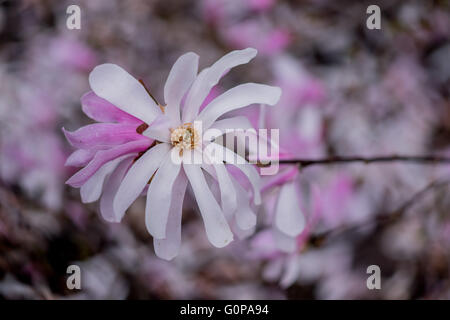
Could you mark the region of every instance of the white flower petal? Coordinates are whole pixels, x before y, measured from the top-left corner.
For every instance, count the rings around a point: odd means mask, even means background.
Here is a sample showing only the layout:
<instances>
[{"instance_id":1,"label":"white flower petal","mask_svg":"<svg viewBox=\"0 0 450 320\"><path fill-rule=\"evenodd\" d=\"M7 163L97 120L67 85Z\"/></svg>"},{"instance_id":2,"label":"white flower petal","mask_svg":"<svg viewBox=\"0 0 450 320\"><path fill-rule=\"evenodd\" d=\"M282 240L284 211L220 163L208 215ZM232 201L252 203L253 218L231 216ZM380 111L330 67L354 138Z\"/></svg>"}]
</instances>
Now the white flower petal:
<instances>
[{"instance_id":1,"label":"white flower petal","mask_svg":"<svg viewBox=\"0 0 450 320\"><path fill-rule=\"evenodd\" d=\"M221 209L208 186L200 166L193 164L183 164L184 170L192 187L194 194L202 216L206 231L207 236L210 242L216 247L220 248L225 246L233 240L233 235Z\"/></svg>"},{"instance_id":2,"label":"white flower petal","mask_svg":"<svg viewBox=\"0 0 450 320\"><path fill-rule=\"evenodd\" d=\"M114 64L103 64L94 68L89 77L89 82L91 87L95 94L111 103L120 109L150 125L157 115L161 113L159 108L152 99L141 84L141 83L120 67Z\"/></svg>"},{"instance_id":3,"label":"white flower petal","mask_svg":"<svg viewBox=\"0 0 450 320\"><path fill-rule=\"evenodd\" d=\"M172 127L172 123L170 119L167 115L163 114L156 117L156 118L150 126L142 133L143 135L158 141L170 143L170 128Z\"/></svg>"},{"instance_id":4,"label":"white flower petal","mask_svg":"<svg viewBox=\"0 0 450 320\"><path fill-rule=\"evenodd\" d=\"M114 171L114 170L118 165L125 157L120 157L108 162L102 166L81 186L80 191L81 199L83 203L89 203L97 201L99 199L102 192L104 182L107 175Z\"/></svg>"},{"instance_id":5,"label":"white flower petal","mask_svg":"<svg viewBox=\"0 0 450 320\"><path fill-rule=\"evenodd\" d=\"M170 208L166 231L166 239L153 239L154 247L156 255L161 258L167 260L171 260L178 255L181 242L181 231L182 209L185 192L187 188L187 179L183 171L180 171L172 190L172 195Z\"/></svg>"},{"instance_id":6,"label":"white flower petal","mask_svg":"<svg viewBox=\"0 0 450 320\"><path fill-rule=\"evenodd\" d=\"M219 189L220 193L220 198L222 209L224 213L227 218L231 216L236 209L237 205L237 197L235 189L233 183L232 178L223 163L222 159L212 159L212 157L206 153L203 153L204 157L209 160L210 164L203 162L201 166L207 173L213 177ZM212 191L214 186L209 183Z\"/></svg>"},{"instance_id":7,"label":"white flower petal","mask_svg":"<svg viewBox=\"0 0 450 320\"><path fill-rule=\"evenodd\" d=\"M119 187L127 171L131 165L135 156L133 156L123 160L111 174L107 179L104 188L103 193L100 200L100 211L102 216L106 221L111 222L120 222L123 217L124 212L117 214L114 210L113 205L113 201Z\"/></svg>"},{"instance_id":8,"label":"white flower petal","mask_svg":"<svg viewBox=\"0 0 450 320\"><path fill-rule=\"evenodd\" d=\"M233 180L233 186L236 191L237 195L237 209L235 213L236 221L238 227L242 230L248 230L254 228L256 225L256 220L257 222L256 215L250 207L248 198L247 193L241 185L235 180Z\"/></svg>"},{"instance_id":9,"label":"white flower petal","mask_svg":"<svg viewBox=\"0 0 450 320\"><path fill-rule=\"evenodd\" d=\"M155 238L162 239L166 237L166 228L170 207L172 195L172 189L181 167L181 164L172 162L172 157L179 157L177 148L173 148L166 157L154 176L149 186L147 193L147 197L145 213L145 221L148 232Z\"/></svg>"},{"instance_id":10,"label":"white flower petal","mask_svg":"<svg viewBox=\"0 0 450 320\"><path fill-rule=\"evenodd\" d=\"M231 150L225 147L215 143L210 143L206 149L212 148L214 155L223 155L223 161L226 161L228 159L235 159L230 164L236 167L245 174L252 186L253 190L254 203L257 205L261 204L261 192L260 194L261 184L260 177L257 171L254 166L250 164L242 157Z\"/></svg>"},{"instance_id":11,"label":"white flower petal","mask_svg":"<svg viewBox=\"0 0 450 320\"><path fill-rule=\"evenodd\" d=\"M213 100L199 115L196 119L198 121L202 121L203 128L204 130L210 127L219 117L228 112L253 104L257 103L271 105L275 105L278 101L281 95L281 88L261 84L251 83L245 83L230 89Z\"/></svg>"},{"instance_id":12,"label":"white flower petal","mask_svg":"<svg viewBox=\"0 0 450 320\"><path fill-rule=\"evenodd\" d=\"M282 251L287 253L291 253L295 251L297 247L297 238L295 237L291 237L282 232L275 227L272 230L274 241L276 245L276 247Z\"/></svg>"},{"instance_id":13,"label":"white flower petal","mask_svg":"<svg viewBox=\"0 0 450 320\"><path fill-rule=\"evenodd\" d=\"M249 204L248 192L230 175L224 165L222 164L230 184L227 183L222 186L220 180L215 164L209 165L205 163L201 166L207 172L217 181L222 195L222 199L224 195L221 191L225 192L226 196L231 196L232 192L236 205L233 204L235 210L227 210L223 209L225 215L230 224L233 233L237 235L240 240L250 235L254 232L254 228L256 224L256 216ZM226 194L230 192L230 195ZM221 200L223 204L224 200Z\"/></svg>"},{"instance_id":14,"label":"white flower petal","mask_svg":"<svg viewBox=\"0 0 450 320\"><path fill-rule=\"evenodd\" d=\"M220 190L221 196L221 201L222 209L225 213L229 212L231 213L235 211L237 206L237 198L236 191L234 187L230 176L223 163L212 163L215 170Z\"/></svg>"},{"instance_id":15,"label":"white flower petal","mask_svg":"<svg viewBox=\"0 0 450 320\"><path fill-rule=\"evenodd\" d=\"M281 276L284 269L285 260L283 259L272 259L270 260L269 260L265 267L263 271L263 279L270 282L276 282Z\"/></svg>"},{"instance_id":16,"label":"white flower petal","mask_svg":"<svg viewBox=\"0 0 450 320\"><path fill-rule=\"evenodd\" d=\"M185 106L183 113L183 122L190 122L197 116L199 108L211 90L219 81L226 71L236 66L247 63L256 56L257 50L252 48L248 48L243 50L236 50L229 53L224 56L207 69L202 70L195 80L187 96Z\"/></svg>"},{"instance_id":17,"label":"white flower petal","mask_svg":"<svg viewBox=\"0 0 450 320\"><path fill-rule=\"evenodd\" d=\"M178 125L180 121L180 104L184 96L194 81L197 75L199 56L193 52L189 52L179 57L173 66L166 81L164 89L164 97L166 104L165 113L173 120L175 125Z\"/></svg>"},{"instance_id":18,"label":"white flower petal","mask_svg":"<svg viewBox=\"0 0 450 320\"><path fill-rule=\"evenodd\" d=\"M113 206L114 212L120 216L122 216L127 209L136 199L141 193L160 164L170 149L170 144L162 143L154 146L144 153L131 167L124 178L118 190L113 202Z\"/></svg>"},{"instance_id":19,"label":"white flower petal","mask_svg":"<svg viewBox=\"0 0 450 320\"><path fill-rule=\"evenodd\" d=\"M303 259L303 255L298 255L294 254L289 256L286 262L285 272L284 273L280 280L280 284L282 288L287 288L294 284L296 282L300 275L302 265L301 264L301 259Z\"/></svg>"},{"instance_id":20,"label":"white flower petal","mask_svg":"<svg viewBox=\"0 0 450 320\"><path fill-rule=\"evenodd\" d=\"M235 215L230 223L233 234L240 240L246 239L247 238L255 233L255 227L253 227L246 229L242 229L237 222L237 219Z\"/></svg>"},{"instance_id":21,"label":"white flower petal","mask_svg":"<svg viewBox=\"0 0 450 320\"><path fill-rule=\"evenodd\" d=\"M254 129L248 118L247 118L243 116L235 116L237 117L233 117L219 120L214 122L212 126L209 128L213 129L217 129L223 132L224 133L226 133L226 130L233 130L240 129L245 130L250 129Z\"/></svg>"},{"instance_id":22,"label":"white flower petal","mask_svg":"<svg viewBox=\"0 0 450 320\"><path fill-rule=\"evenodd\" d=\"M277 228L288 236L294 237L300 234L303 230L305 226L305 219L304 214L301 210L299 202L300 200L294 182L290 182L283 185L280 190L276 206L275 213L275 224Z\"/></svg>"},{"instance_id":23,"label":"white flower petal","mask_svg":"<svg viewBox=\"0 0 450 320\"><path fill-rule=\"evenodd\" d=\"M207 94L203 100L198 106L193 100L199 100L202 96L202 92L208 90L203 87L206 85L206 81L210 67L203 69L197 76L194 82L188 92L182 111L182 120L184 123L188 122L192 122L193 120L198 114L201 104L207 98Z\"/></svg>"},{"instance_id":24,"label":"white flower petal","mask_svg":"<svg viewBox=\"0 0 450 320\"><path fill-rule=\"evenodd\" d=\"M255 141L267 144L266 140L262 139L258 140L258 134L250 122L247 117L241 116L237 116L235 117L227 118L216 121L213 124L209 129L217 129L226 135L226 139L232 139L236 138L236 146L237 150L241 150L245 151L247 149L249 152L249 158L253 160L258 160L254 155L258 156L258 143L248 143L249 137L255 137ZM228 132L228 134L226 130L234 130ZM208 134L203 136L208 137Z\"/></svg>"}]
</instances>

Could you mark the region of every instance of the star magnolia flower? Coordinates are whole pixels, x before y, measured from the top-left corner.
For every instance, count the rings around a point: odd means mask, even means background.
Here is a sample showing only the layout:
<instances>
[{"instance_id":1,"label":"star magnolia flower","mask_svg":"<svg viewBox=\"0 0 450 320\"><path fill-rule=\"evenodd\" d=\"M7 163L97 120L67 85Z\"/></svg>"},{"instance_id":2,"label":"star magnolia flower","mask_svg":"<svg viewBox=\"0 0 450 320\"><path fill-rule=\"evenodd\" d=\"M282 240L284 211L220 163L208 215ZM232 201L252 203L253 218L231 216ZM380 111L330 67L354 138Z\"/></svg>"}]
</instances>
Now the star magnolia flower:
<instances>
[{"instance_id":1,"label":"star magnolia flower","mask_svg":"<svg viewBox=\"0 0 450 320\"><path fill-rule=\"evenodd\" d=\"M89 76L90 85L96 95L148 126L138 139L131 130L136 123L119 133L107 135L109 139L127 144L150 144L139 156L126 158L133 163L126 165L120 170L110 168L119 165L113 161L124 163L124 152L116 152L118 158L105 164L88 180L101 192L106 173L112 172L109 179L114 181L105 183L104 195L108 197L109 211L106 215L115 221L120 221L128 207L146 190L147 198L145 213L145 221L147 229L154 239L155 253L168 261L177 255L181 239L181 214L184 195L189 182L192 189L203 219L208 239L215 247L223 247L234 239L229 223L235 223L234 228L239 236L239 230L246 230L254 227L257 218L250 208L247 193L228 172L223 161L192 163L191 159L196 155L205 156L204 149L220 150L225 157L231 156L240 157L232 151L200 134L199 123L204 131L209 128L223 129L246 128L251 126L246 118L240 117L216 120L224 114L254 103L273 105L280 99L281 89L261 84L248 83L232 88L213 100L200 112L200 107L211 90L228 70L236 66L249 62L257 53L255 49L232 51L198 74L198 56L193 53L184 54L175 63L170 72L164 88L165 107L161 107L156 104L138 81L117 65L105 64L96 67ZM259 176L254 166L246 164L232 164L245 174L253 187L253 199L256 205L260 203ZM217 186L220 200L219 204L212 189L213 183L206 182L212 177ZM85 177L79 181L73 177L68 182L79 186L86 181ZM96 130L92 133L92 139L98 142ZM139 150L130 148L129 154L135 153ZM104 172L97 174L108 165Z\"/></svg>"}]
</instances>

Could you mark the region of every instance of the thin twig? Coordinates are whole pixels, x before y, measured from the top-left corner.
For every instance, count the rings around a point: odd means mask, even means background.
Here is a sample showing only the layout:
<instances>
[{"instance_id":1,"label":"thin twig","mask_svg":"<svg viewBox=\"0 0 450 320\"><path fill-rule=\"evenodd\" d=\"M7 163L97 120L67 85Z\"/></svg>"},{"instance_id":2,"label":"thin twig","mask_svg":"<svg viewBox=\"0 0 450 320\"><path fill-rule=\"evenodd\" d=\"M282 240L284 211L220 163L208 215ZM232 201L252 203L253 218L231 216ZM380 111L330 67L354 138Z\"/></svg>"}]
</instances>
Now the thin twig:
<instances>
[{"instance_id":1,"label":"thin twig","mask_svg":"<svg viewBox=\"0 0 450 320\"><path fill-rule=\"evenodd\" d=\"M358 163L358 162L367 164L372 163L404 162L407 162L421 164L450 164L450 157L444 157L431 155L419 156L392 155L390 156L382 156L370 157L354 156L350 157L338 156L328 158L314 159L284 159L279 161L278 163L283 164L296 164L303 168L308 166L319 165L337 164Z\"/></svg>"},{"instance_id":2,"label":"thin twig","mask_svg":"<svg viewBox=\"0 0 450 320\"><path fill-rule=\"evenodd\" d=\"M139 79L139 81L142 85L146 91L156 104L159 106L159 104L156 99L151 93L147 87L142 79Z\"/></svg>"}]
</instances>

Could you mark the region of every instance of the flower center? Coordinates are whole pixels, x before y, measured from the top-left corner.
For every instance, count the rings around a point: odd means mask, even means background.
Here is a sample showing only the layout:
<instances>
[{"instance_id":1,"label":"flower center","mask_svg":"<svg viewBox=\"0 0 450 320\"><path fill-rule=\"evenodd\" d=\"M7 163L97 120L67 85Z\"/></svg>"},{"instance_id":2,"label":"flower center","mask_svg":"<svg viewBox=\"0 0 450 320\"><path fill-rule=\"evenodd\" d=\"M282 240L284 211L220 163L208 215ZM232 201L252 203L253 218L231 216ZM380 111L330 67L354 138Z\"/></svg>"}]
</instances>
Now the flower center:
<instances>
[{"instance_id":1,"label":"flower center","mask_svg":"<svg viewBox=\"0 0 450 320\"><path fill-rule=\"evenodd\" d=\"M199 136L197 132L193 127L191 123L187 123L172 130L171 135L171 142L173 146L180 148L180 151L194 149L198 144L199 140Z\"/></svg>"}]
</instances>

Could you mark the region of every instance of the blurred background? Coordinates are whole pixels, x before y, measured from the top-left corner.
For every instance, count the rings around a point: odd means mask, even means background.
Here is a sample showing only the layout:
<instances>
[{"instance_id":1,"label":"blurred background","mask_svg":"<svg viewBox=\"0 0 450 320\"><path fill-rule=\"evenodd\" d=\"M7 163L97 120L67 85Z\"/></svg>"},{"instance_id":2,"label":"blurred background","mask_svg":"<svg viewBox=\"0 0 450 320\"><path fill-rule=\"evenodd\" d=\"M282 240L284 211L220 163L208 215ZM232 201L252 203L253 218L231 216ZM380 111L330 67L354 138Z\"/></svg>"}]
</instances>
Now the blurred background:
<instances>
[{"instance_id":1,"label":"blurred background","mask_svg":"<svg viewBox=\"0 0 450 320\"><path fill-rule=\"evenodd\" d=\"M321 216L312 227L299 236L298 247L292 254L278 251L267 237L268 224L261 218L255 235L221 249L213 248L206 239L202 222L192 199L185 200L181 253L172 262L163 261L155 256L151 238L144 226L144 199L137 200L120 224L108 223L99 216L97 204L83 205L78 190L63 184L77 168L63 166L72 149L65 140L61 128L73 130L92 122L82 113L79 98L89 90L88 75L95 65L107 62L116 63L138 78L143 79L156 99L163 100L163 86L172 64L184 52L193 51L200 55L200 68L206 67L231 50L252 47L258 49L258 55L251 63L232 70L212 92L216 95L239 83L251 81L280 86L284 90L280 103L268 112L272 127L281 128L280 141L294 156L308 158L338 155L450 154L450 10L448 1L340 1L326 0L304 1L258 0L48 1L0 1L0 299L415 299L450 299L450 167L399 163L338 165L304 168L299 179L301 185L316 184L320 190ZM72 264L79 265L82 271L82 290L68 290L66 268ZM377 4L381 9L381 30L369 30L366 26L368 4ZM68 30L66 9L73 3L81 8L81 30ZM378 265L381 270L381 290L367 290L368 265ZM255 106L250 106L242 113L254 116Z\"/></svg>"}]
</instances>

